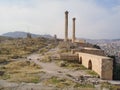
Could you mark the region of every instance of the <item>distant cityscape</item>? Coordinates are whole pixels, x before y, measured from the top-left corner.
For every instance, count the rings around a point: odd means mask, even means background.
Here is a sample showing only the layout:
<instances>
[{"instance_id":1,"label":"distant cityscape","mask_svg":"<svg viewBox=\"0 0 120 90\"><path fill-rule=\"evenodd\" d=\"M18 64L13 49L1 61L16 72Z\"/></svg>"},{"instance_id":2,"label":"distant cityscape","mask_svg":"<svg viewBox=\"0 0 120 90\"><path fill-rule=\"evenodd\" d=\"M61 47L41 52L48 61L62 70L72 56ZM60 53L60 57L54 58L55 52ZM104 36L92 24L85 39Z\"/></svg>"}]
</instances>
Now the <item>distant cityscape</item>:
<instances>
[{"instance_id":1,"label":"distant cityscape","mask_svg":"<svg viewBox=\"0 0 120 90\"><path fill-rule=\"evenodd\" d=\"M88 42L99 45L101 49L105 51L106 55L113 56L115 56L117 63L120 63L120 39L117 39L113 40L88 40Z\"/></svg>"}]
</instances>

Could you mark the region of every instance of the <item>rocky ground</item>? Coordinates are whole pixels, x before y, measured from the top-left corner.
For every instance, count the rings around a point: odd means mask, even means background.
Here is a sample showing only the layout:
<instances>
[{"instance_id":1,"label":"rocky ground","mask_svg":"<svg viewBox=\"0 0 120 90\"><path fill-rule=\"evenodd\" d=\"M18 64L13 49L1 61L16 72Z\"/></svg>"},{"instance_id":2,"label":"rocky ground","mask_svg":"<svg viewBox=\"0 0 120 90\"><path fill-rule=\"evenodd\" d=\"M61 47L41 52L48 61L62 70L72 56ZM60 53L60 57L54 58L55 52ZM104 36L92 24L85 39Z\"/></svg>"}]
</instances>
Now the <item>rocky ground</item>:
<instances>
[{"instance_id":1,"label":"rocky ground","mask_svg":"<svg viewBox=\"0 0 120 90\"><path fill-rule=\"evenodd\" d=\"M57 63L59 63L62 61L51 60L47 60L46 62L46 57L50 55L57 55L59 53L59 49L57 48L53 48L55 49L51 49L45 53L40 54L34 53L26 57L28 58L24 60L26 60L32 62L33 62L43 68L39 69L41 70L39 71L44 72L39 74L40 78L38 83L34 83L28 82L30 83L20 82L18 83L14 82L10 82L6 80L0 80L0 90L101 90L101 82L107 82L101 80L95 76L92 75L86 72L88 71L85 69L81 70L83 69L69 68L67 68L59 66ZM105 90L109 90L108 88L104 89Z\"/></svg>"}]
</instances>

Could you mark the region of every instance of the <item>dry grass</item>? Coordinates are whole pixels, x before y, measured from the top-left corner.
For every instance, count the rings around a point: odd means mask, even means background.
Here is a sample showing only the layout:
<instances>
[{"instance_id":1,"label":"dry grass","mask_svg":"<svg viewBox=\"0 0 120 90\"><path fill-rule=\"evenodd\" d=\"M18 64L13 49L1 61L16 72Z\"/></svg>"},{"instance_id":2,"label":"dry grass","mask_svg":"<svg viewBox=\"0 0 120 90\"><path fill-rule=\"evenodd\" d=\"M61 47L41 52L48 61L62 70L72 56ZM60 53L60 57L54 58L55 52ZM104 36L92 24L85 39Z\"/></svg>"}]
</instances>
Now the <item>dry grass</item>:
<instances>
[{"instance_id":1,"label":"dry grass","mask_svg":"<svg viewBox=\"0 0 120 90\"><path fill-rule=\"evenodd\" d=\"M8 57L4 56L1 56L0 54L0 63L4 63L9 61Z\"/></svg>"},{"instance_id":2,"label":"dry grass","mask_svg":"<svg viewBox=\"0 0 120 90\"><path fill-rule=\"evenodd\" d=\"M40 62L45 62L43 63L50 62L52 61L50 55L44 55L44 59L43 57L41 61L40 59Z\"/></svg>"},{"instance_id":3,"label":"dry grass","mask_svg":"<svg viewBox=\"0 0 120 90\"><path fill-rule=\"evenodd\" d=\"M62 60L58 60L57 62L56 60L56 64L60 66L61 66L61 62L63 62L65 65L62 67L68 69L81 70L87 70L84 66L80 64L75 62L71 62Z\"/></svg>"},{"instance_id":4,"label":"dry grass","mask_svg":"<svg viewBox=\"0 0 120 90\"><path fill-rule=\"evenodd\" d=\"M101 84L101 88L107 88L111 90L119 90L120 88L120 86L116 86L111 84L107 82L105 82Z\"/></svg>"},{"instance_id":5,"label":"dry grass","mask_svg":"<svg viewBox=\"0 0 120 90\"><path fill-rule=\"evenodd\" d=\"M57 77L52 76L54 77L52 77L49 79L48 79L45 81L44 82L45 85L54 85L59 88L62 88L70 86L73 84L72 81L64 79L61 79Z\"/></svg>"},{"instance_id":6,"label":"dry grass","mask_svg":"<svg viewBox=\"0 0 120 90\"><path fill-rule=\"evenodd\" d=\"M24 61L22 60L20 61L15 61L10 63L6 65L5 64L3 71L4 69L5 73L1 78L3 77L3 79L6 79L10 81L17 82L28 82L26 83L31 82L35 83L39 82L39 77L40 79L39 74L41 71L40 72L41 67L32 62L28 61Z\"/></svg>"},{"instance_id":7,"label":"dry grass","mask_svg":"<svg viewBox=\"0 0 120 90\"><path fill-rule=\"evenodd\" d=\"M55 76L51 77L51 78L46 80L45 82L44 80L44 84L48 86L49 85L53 85L58 88L62 88L60 89L69 87L78 88L94 88L94 86L89 84L83 84L85 85L77 83L73 81L63 78L53 77Z\"/></svg>"},{"instance_id":8,"label":"dry grass","mask_svg":"<svg viewBox=\"0 0 120 90\"><path fill-rule=\"evenodd\" d=\"M14 82L20 82L33 83L38 83L40 78L39 76L34 74L20 73L16 73L12 75L11 74L9 81Z\"/></svg>"},{"instance_id":9,"label":"dry grass","mask_svg":"<svg viewBox=\"0 0 120 90\"><path fill-rule=\"evenodd\" d=\"M91 70L86 70L87 73L93 76L99 77L97 76L99 76L95 71Z\"/></svg>"},{"instance_id":10,"label":"dry grass","mask_svg":"<svg viewBox=\"0 0 120 90\"><path fill-rule=\"evenodd\" d=\"M44 38L30 38L32 39L23 38L19 39L21 38L17 39L8 39L5 41L1 43L0 44L0 64L2 64L2 66L0 66L0 70L4 71L4 75L2 75L1 74L0 79L10 80L8 81L23 82L38 82L40 77L39 77L38 73L39 74L41 73L40 69L42 68L34 63L27 61L16 61L12 62L13 59L23 58L27 57L25 56L31 53L36 52L41 49L43 49L43 52L44 50L43 48L45 48L45 52L46 51L47 51L52 48L53 48L53 44L54 40L52 40ZM49 59L47 56L45 60L49 60ZM46 46L50 46L48 47L46 49Z\"/></svg>"},{"instance_id":11,"label":"dry grass","mask_svg":"<svg viewBox=\"0 0 120 90\"><path fill-rule=\"evenodd\" d=\"M43 48L47 46L49 44L53 45L52 44L53 41L48 39L42 38L35 38L29 39L23 38L25 39L16 39L8 40L5 42L0 43L0 53L1 57L5 56L10 59L12 58L13 59L21 58L25 56L23 55L27 55L34 52L38 51L38 50ZM43 50L44 52L44 49Z\"/></svg>"}]
</instances>

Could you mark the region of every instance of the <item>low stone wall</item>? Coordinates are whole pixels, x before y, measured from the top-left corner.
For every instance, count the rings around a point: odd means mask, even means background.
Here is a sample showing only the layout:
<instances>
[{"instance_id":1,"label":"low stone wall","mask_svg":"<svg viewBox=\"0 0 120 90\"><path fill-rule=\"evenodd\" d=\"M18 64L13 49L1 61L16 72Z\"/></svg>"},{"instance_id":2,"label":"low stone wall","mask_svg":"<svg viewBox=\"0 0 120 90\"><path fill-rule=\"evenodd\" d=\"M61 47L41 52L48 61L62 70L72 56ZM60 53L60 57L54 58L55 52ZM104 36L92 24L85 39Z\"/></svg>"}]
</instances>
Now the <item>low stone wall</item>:
<instances>
[{"instance_id":1,"label":"low stone wall","mask_svg":"<svg viewBox=\"0 0 120 90\"><path fill-rule=\"evenodd\" d=\"M80 39L81 40L77 39L74 41L77 43L86 43L86 40Z\"/></svg>"},{"instance_id":2,"label":"low stone wall","mask_svg":"<svg viewBox=\"0 0 120 90\"><path fill-rule=\"evenodd\" d=\"M106 56L103 50L99 49L90 49L82 48L80 49L72 49L71 52L72 53L74 54L75 52L79 52L91 54L102 56Z\"/></svg>"},{"instance_id":3,"label":"low stone wall","mask_svg":"<svg viewBox=\"0 0 120 90\"><path fill-rule=\"evenodd\" d=\"M93 44L87 43L82 43L76 42L77 45L83 47L88 47L93 48Z\"/></svg>"},{"instance_id":4,"label":"low stone wall","mask_svg":"<svg viewBox=\"0 0 120 90\"><path fill-rule=\"evenodd\" d=\"M78 61L79 60L79 56L75 54L60 54L60 59L63 60L74 61Z\"/></svg>"},{"instance_id":5,"label":"low stone wall","mask_svg":"<svg viewBox=\"0 0 120 90\"><path fill-rule=\"evenodd\" d=\"M86 49L82 49L81 52L86 53L92 54L96 55L105 56L105 54L103 50L92 50Z\"/></svg>"}]
</instances>

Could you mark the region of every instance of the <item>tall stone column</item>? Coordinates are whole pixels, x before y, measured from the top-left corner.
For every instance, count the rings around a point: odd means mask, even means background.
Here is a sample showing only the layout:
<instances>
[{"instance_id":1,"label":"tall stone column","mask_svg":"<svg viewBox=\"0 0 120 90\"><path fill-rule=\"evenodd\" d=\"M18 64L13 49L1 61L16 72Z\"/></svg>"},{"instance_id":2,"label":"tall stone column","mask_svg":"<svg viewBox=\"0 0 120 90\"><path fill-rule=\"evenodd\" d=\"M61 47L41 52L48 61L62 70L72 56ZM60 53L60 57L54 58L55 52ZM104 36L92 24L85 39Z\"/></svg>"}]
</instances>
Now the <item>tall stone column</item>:
<instances>
[{"instance_id":1,"label":"tall stone column","mask_svg":"<svg viewBox=\"0 0 120 90\"><path fill-rule=\"evenodd\" d=\"M73 44L75 41L75 22L76 18L73 18L73 31L72 40Z\"/></svg>"},{"instance_id":2,"label":"tall stone column","mask_svg":"<svg viewBox=\"0 0 120 90\"><path fill-rule=\"evenodd\" d=\"M64 41L68 41L68 11L66 11L65 14L65 37Z\"/></svg>"}]
</instances>

